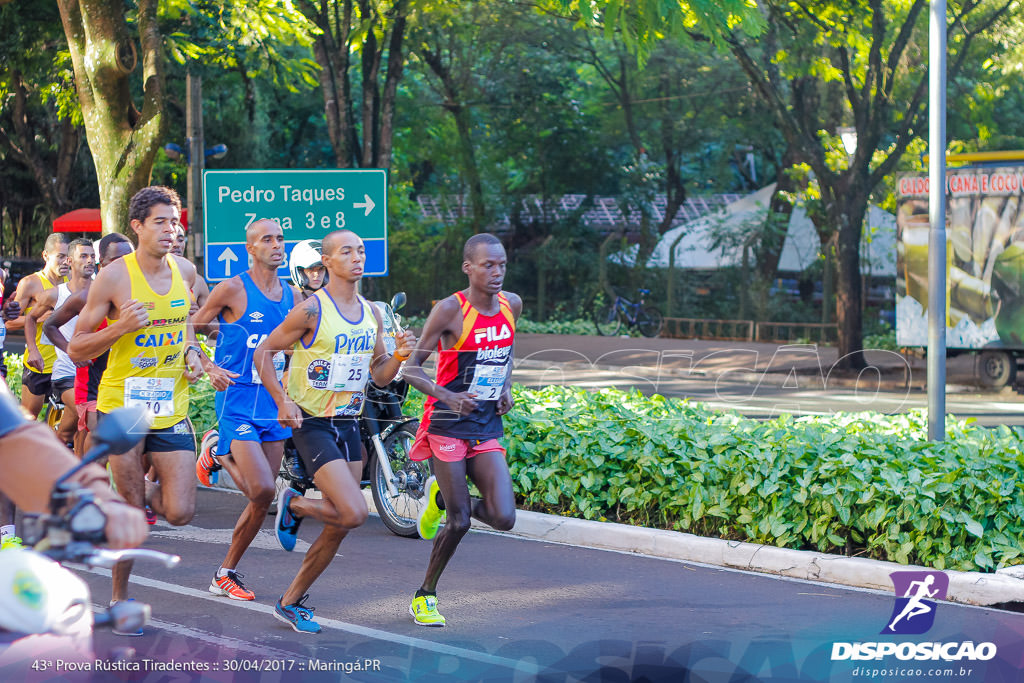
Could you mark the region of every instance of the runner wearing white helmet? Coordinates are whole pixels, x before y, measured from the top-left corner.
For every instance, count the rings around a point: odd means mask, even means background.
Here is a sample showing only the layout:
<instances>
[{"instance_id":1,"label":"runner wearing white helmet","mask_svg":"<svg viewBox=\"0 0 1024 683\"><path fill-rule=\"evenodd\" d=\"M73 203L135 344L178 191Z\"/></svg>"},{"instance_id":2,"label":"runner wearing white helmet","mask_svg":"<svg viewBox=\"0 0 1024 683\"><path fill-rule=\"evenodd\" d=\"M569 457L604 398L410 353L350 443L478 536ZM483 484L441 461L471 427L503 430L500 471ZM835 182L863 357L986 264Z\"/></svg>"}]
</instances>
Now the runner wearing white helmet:
<instances>
[{"instance_id":1,"label":"runner wearing white helmet","mask_svg":"<svg viewBox=\"0 0 1024 683\"><path fill-rule=\"evenodd\" d=\"M321 260L322 246L321 241L309 239L298 243L293 249L289 258L291 279L300 290L303 300L311 296L327 282L327 271Z\"/></svg>"}]
</instances>

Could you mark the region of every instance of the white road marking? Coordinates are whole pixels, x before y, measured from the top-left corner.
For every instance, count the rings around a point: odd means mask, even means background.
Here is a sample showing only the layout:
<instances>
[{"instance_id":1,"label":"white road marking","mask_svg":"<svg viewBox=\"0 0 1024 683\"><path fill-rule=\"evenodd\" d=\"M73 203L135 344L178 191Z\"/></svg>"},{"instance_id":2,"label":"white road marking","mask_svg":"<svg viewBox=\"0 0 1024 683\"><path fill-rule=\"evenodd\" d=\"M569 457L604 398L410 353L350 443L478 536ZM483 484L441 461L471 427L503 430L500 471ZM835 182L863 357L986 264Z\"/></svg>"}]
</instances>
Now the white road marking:
<instances>
[{"instance_id":1,"label":"white road marking","mask_svg":"<svg viewBox=\"0 0 1024 683\"><path fill-rule=\"evenodd\" d=\"M172 622L150 618L147 624L155 628L224 648L248 652L261 657L271 657L281 659L293 659L307 657L304 653L276 649L261 643L252 643L247 641L193 628ZM106 605L92 604L94 611L106 609Z\"/></svg>"},{"instance_id":2,"label":"white road marking","mask_svg":"<svg viewBox=\"0 0 1024 683\"><path fill-rule=\"evenodd\" d=\"M210 529L187 525L176 527L169 525L161 519L154 529L150 530L150 536L185 541L216 544L227 546L231 544L233 529ZM267 550L280 550L281 546L276 537L276 532L272 530L261 529L249 547ZM297 538L295 552L304 553L311 545L307 542Z\"/></svg>"},{"instance_id":3,"label":"white road marking","mask_svg":"<svg viewBox=\"0 0 1024 683\"><path fill-rule=\"evenodd\" d=\"M465 649L367 627L357 625L325 617L317 617L316 621L324 628L330 628L360 636L375 639L455 657L503 667L525 675L537 675L542 671L537 665L524 661L508 659L483 652ZM219 610L229 607L243 609L264 615L272 619L275 611L273 607L250 601L236 601L213 595L209 592L132 574L129 579L131 583L198 599L208 600L217 604ZM111 575L110 570L100 569L80 569L83 571L107 577Z\"/></svg>"}]
</instances>

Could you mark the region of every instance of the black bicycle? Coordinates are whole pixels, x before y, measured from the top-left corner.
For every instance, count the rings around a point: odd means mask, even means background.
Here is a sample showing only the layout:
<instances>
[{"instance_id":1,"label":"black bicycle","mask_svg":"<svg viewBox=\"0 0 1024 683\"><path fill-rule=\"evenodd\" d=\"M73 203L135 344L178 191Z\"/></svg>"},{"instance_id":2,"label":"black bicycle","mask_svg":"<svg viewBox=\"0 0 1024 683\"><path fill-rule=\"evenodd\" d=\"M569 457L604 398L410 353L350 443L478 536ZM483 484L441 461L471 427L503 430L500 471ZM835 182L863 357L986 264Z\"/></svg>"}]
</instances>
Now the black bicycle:
<instances>
[{"instance_id":1,"label":"black bicycle","mask_svg":"<svg viewBox=\"0 0 1024 683\"><path fill-rule=\"evenodd\" d=\"M617 296L608 308L600 307L595 311L594 320L598 333L604 336L613 336L618 335L624 324L627 328L637 328L644 337L655 337L659 335L663 325L663 318L660 312L652 306L644 306L644 296L651 294L649 289L639 289L639 301L635 303L621 296Z\"/></svg>"}]
</instances>

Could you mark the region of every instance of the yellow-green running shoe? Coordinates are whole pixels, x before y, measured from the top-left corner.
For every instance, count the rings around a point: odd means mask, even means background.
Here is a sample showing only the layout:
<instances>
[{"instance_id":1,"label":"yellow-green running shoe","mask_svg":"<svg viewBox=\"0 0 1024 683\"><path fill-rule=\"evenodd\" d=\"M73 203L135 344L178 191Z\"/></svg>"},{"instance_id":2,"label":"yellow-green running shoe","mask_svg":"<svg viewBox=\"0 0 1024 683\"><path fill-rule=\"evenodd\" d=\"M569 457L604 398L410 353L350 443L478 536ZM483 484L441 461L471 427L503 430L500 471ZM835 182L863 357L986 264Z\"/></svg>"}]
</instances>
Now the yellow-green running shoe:
<instances>
[{"instance_id":1,"label":"yellow-green running shoe","mask_svg":"<svg viewBox=\"0 0 1024 683\"><path fill-rule=\"evenodd\" d=\"M432 627L443 627L446 625L445 618L437 612L437 600L436 596L431 595L429 596L420 596L414 597L410 606L409 611L417 625Z\"/></svg>"},{"instance_id":2,"label":"yellow-green running shoe","mask_svg":"<svg viewBox=\"0 0 1024 683\"><path fill-rule=\"evenodd\" d=\"M5 539L0 547L0 551L4 550L15 549L19 549L23 548L23 543L21 538L17 536L10 536Z\"/></svg>"},{"instance_id":3,"label":"yellow-green running shoe","mask_svg":"<svg viewBox=\"0 0 1024 683\"><path fill-rule=\"evenodd\" d=\"M426 491L426 503L421 510L417 519L417 527L420 537L427 540L433 539L436 535L440 525L446 520L446 512L438 506L436 498L440 491L435 477L431 475L426 482L424 487Z\"/></svg>"}]
</instances>

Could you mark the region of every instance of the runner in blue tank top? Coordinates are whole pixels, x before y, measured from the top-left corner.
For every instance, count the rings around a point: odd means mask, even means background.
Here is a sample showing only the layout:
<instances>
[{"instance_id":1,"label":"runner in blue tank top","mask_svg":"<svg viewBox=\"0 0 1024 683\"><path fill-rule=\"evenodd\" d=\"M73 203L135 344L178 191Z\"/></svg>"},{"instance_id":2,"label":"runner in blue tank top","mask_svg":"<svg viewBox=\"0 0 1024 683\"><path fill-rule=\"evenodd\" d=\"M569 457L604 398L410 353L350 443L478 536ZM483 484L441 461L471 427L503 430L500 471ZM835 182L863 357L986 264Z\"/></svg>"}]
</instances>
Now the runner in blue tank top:
<instances>
[{"instance_id":1,"label":"runner in blue tank top","mask_svg":"<svg viewBox=\"0 0 1024 683\"><path fill-rule=\"evenodd\" d=\"M213 577L208 591L237 600L254 600L254 594L241 583L242 575L235 571L241 557L261 527L275 494L274 482L283 454L284 442L292 432L277 422L277 406L262 384L253 364L253 351L284 319L298 298L293 286L281 282L277 275L285 254L283 231L273 219L259 219L246 228L246 248L252 259L251 269L216 285L204 305L192 319L197 331L217 334L215 362L235 377L234 384L214 397L219 423L219 440L216 459L204 449L195 466L200 483L209 486L211 471L224 467L249 501L237 523L223 564ZM273 358L279 378L284 369L284 353Z\"/></svg>"}]
</instances>

